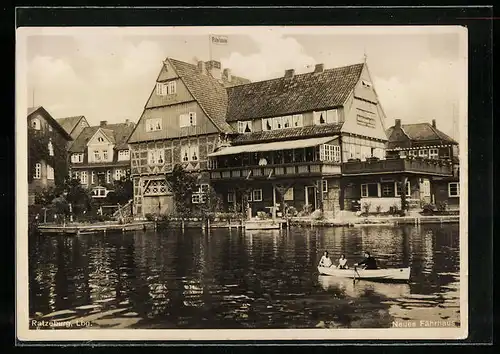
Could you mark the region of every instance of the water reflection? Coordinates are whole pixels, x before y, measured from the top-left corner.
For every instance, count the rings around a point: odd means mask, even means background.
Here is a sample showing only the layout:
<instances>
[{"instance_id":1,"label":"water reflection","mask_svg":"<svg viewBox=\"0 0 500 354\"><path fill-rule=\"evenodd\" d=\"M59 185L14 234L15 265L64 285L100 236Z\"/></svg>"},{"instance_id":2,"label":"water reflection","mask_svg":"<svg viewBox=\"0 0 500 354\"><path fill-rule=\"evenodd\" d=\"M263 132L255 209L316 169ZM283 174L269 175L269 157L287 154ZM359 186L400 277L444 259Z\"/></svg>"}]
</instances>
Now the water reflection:
<instances>
[{"instance_id":1,"label":"water reflection","mask_svg":"<svg viewBox=\"0 0 500 354\"><path fill-rule=\"evenodd\" d=\"M240 231L223 229L206 232L188 230L184 233L173 231L99 235L82 235L75 237L35 237L30 240L30 313L31 317L60 318L89 318L104 327L177 328L303 328L320 326L333 327L388 327L394 318L417 319L434 316L458 319L459 297L459 244L458 225L423 225L417 228L411 226L399 227L381 226L319 229L303 228L244 233ZM363 281L354 283L350 280L317 275L316 265L326 248L334 259L345 253L350 265L361 260L363 251L370 250L384 267L413 267L410 284L382 284Z\"/></svg>"}]
</instances>

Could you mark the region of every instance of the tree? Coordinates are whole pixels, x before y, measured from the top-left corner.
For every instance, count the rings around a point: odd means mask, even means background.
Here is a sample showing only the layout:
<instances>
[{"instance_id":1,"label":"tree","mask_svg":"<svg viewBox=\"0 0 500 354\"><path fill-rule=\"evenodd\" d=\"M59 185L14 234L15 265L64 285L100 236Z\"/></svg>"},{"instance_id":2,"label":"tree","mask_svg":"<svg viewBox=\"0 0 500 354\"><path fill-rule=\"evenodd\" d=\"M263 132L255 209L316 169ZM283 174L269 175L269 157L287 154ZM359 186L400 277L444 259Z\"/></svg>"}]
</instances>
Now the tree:
<instances>
[{"instance_id":1,"label":"tree","mask_svg":"<svg viewBox=\"0 0 500 354\"><path fill-rule=\"evenodd\" d=\"M113 188L113 191L108 194L107 198L110 203L116 204L120 203L121 204L126 204L129 200L133 198L133 182L125 178L120 179L122 180L115 181Z\"/></svg>"},{"instance_id":2,"label":"tree","mask_svg":"<svg viewBox=\"0 0 500 354\"><path fill-rule=\"evenodd\" d=\"M196 190L197 180L196 176L188 172L180 165L176 164L173 169L172 173L166 176L167 181L171 186L173 193L175 208L177 214L182 217L190 215L192 211L192 193Z\"/></svg>"},{"instance_id":3,"label":"tree","mask_svg":"<svg viewBox=\"0 0 500 354\"><path fill-rule=\"evenodd\" d=\"M199 204L199 208L204 217L206 216L211 219L215 218L215 213L223 211L223 205L222 198L216 192L214 188L211 185L206 193L203 194L204 201Z\"/></svg>"},{"instance_id":4,"label":"tree","mask_svg":"<svg viewBox=\"0 0 500 354\"><path fill-rule=\"evenodd\" d=\"M90 211L93 205L92 198L90 194L87 190L82 187L79 179L67 179L65 185L65 191L66 195L65 199L72 205L73 213L78 214L83 213L83 211Z\"/></svg>"}]
</instances>

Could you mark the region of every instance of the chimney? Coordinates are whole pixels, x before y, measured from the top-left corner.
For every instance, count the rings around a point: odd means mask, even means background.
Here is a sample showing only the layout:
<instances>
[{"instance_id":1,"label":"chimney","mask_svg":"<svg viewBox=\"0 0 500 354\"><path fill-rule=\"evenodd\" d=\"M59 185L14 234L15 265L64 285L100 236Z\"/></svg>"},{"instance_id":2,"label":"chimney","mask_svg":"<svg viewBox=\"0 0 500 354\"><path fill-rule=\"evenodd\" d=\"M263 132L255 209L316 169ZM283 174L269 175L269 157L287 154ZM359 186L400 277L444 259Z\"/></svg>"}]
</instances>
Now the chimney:
<instances>
[{"instance_id":1,"label":"chimney","mask_svg":"<svg viewBox=\"0 0 500 354\"><path fill-rule=\"evenodd\" d=\"M223 70L223 76L226 77L227 81L230 82L231 82L231 70L227 68Z\"/></svg>"},{"instance_id":2,"label":"chimney","mask_svg":"<svg viewBox=\"0 0 500 354\"><path fill-rule=\"evenodd\" d=\"M203 61L199 61L197 65L198 68L198 72L204 75L205 75L206 71L205 70L205 62Z\"/></svg>"},{"instance_id":3,"label":"chimney","mask_svg":"<svg viewBox=\"0 0 500 354\"><path fill-rule=\"evenodd\" d=\"M285 76L283 77L288 78L293 78L295 71L294 69L287 69L285 72Z\"/></svg>"},{"instance_id":4,"label":"chimney","mask_svg":"<svg viewBox=\"0 0 500 354\"><path fill-rule=\"evenodd\" d=\"M100 126L103 127L107 125L107 121L100 121Z\"/></svg>"},{"instance_id":5,"label":"chimney","mask_svg":"<svg viewBox=\"0 0 500 354\"><path fill-rule=\"evenodd\" d=\"M400 128L401 126L401 119L395 119L395 127Z\"/></svg>"},{"instance_id":6,"label":"chimney","mask_svg":"<svg viewBox=\"0 0 500 354\"><path fill-rule=\"evenodd\" d=\"M432 121L432 127L435 128L436 128L436 121L434 118Z\"/></svg>"},{"instance_id":7,"label":"chimney","mask_svg":"<svg viewBox=\"0 0 500 354\"><path fill-rule=\"evenodd\" d=\"M209 72L214 79L219 80L222 78L221 74L221 63L217 61L213 60L206 62L206 67Z\"/></svg>"},{"instance_id":8,"label":"chimney","mask_svg":"<svg viewBox=\"0 0 500 354\"><path fill-rule=\"evenodd\" d=\"M125 122L126 125L129 125L130 123L129 119L126 119Z\"/></svg>"},{"instance_id":9,"label":"chimney","mask_svg":"<svg viewBox=\"0 0 500 354\"><path fill-rule=\"evenodd\" d=\"M319 73L324 71L324 64L316 64L315 66L314 73Z\"/></svg>"}]
</instances>

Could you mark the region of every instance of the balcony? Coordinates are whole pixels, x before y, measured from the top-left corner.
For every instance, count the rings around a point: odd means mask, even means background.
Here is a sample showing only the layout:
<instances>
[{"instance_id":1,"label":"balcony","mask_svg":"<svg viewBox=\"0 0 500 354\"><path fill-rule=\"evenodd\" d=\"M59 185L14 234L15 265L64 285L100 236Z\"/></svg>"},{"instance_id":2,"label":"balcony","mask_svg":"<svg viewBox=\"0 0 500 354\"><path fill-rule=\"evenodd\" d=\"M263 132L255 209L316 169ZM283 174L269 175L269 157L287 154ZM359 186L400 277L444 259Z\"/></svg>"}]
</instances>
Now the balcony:
<instances>
[{"instance_id":1,"label":"balcony","mask_svg":"<svg viewBox=\"0 0 500 354\"><path fill-rule=\"evenodd\" d=\"M315 162L306 162L282 164L261 166L235 167L218 168L210 170L210 175L211 179L216 180L243 179L258 179L275 178L279 177L283 178L290 177L299 177L303 176L308 177L312 176L335 175L341 175L341 167L339 163L317 161Z\"/></svg>"},{"instance_id":2,"label":"balcony","mask_svg":"<svg viewBox=\"0 0 500 354\"><path fill-rule=\"evenodd\" d=\"M441 176L453 176L453 165L449 162L440 160L424 159L413 159L393 158L391 159L377 160L375 161L349 162L342 164L342 175L346 176L353 175L385 174L392 173L406 173L425 174Z\"/></svg>"}]
</instances>

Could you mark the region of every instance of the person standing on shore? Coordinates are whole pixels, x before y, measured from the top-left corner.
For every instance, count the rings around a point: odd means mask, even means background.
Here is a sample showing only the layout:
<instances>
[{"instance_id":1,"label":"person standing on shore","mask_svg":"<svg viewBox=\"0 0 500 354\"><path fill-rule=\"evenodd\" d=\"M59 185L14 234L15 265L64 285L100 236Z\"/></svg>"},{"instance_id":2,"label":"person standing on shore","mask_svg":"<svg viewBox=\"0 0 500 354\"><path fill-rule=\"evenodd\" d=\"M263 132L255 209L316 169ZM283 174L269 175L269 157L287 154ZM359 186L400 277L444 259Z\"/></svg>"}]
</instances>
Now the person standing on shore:
<instances>
[{"instance_id":1,"label":"person standing on shore","mask_svg":"<svg viewBox=\"0 0 500 354\"><path fill-rule=\"evenodd\" d=\"M328 251L325 250L323 255L320 260L319 265L321 267L331 267L333 263L329 257L329 255Z\"/></svg>"}]
</instances>

